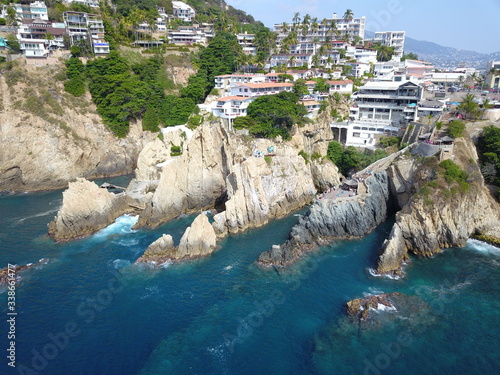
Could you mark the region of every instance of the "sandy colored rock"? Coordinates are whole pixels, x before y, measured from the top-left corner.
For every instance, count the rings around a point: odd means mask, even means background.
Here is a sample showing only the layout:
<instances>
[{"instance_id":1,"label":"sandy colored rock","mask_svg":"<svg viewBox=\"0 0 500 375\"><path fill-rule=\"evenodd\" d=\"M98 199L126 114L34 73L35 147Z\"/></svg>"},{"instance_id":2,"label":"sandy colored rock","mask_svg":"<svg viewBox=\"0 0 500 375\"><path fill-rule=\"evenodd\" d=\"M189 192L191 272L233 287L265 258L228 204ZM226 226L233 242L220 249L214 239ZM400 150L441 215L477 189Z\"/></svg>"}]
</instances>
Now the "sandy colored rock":
<instances>
[{"instance_id":1,"label":"sandy colored rock","mask_svg":"<svg viewBox=\"0 0 500 375\"><path fill-rule=\"evenodd\" d=\"M67 190L63 192L63 197L62 206L54 219L49 225L49 235L57 241L61 241L68 240L92 234L112 223L119 216L132 210L128 205L126 195L122 193L116 195L104 189L98 187L95 183L79 177L75 182L71 182Z\"/></svg>"},{"instance_id":2,"label":"sandy colored rock","mask_svg":"<svg viewBox=\"0 0 500 375\"><path fill-rule=\"evenodd\" d=\"M145 144L157 136L143 131L141 122L131 124L129 134L124 138L117 138L103 123L89 95L76 98L65 92L62 83L53 77L64 67L60 66L53 67L17 67L0 77L0 90L2 94L0 101L0 138L2 142L0 149L0 190L30 191L59 188L67 186L68 182L78 177L91 178L126 174L133 172L139 152ZM9 75L19 74L23 77L15 85ZM28 100L32 103L40 103L27 105ZM25 82L30 82L29 88Z\"/></svg>"},{"instance_id":3,"label":"sandy colored rock","mask_svg":"<svg viewBox=\"0 0 500 375\"><path fill-rule=\"evenodd\" d=\"M217 238L214 230L208 220L206 214L202 213L196 217L191 226L187 228L181 239L176 256L178 258L204 256L210 254L216 247Z\"/></svg>"}]
</instances>

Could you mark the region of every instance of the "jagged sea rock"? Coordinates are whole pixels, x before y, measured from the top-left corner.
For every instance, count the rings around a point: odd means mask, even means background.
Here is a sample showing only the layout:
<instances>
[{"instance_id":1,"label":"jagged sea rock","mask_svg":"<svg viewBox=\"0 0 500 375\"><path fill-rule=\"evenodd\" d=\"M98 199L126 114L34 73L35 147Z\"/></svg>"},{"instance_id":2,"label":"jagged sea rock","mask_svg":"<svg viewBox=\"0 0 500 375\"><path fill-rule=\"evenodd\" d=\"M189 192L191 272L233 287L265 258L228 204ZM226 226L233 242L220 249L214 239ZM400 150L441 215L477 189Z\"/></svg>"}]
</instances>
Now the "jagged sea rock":
<instances>
[{"instance_id":1,"label":"jagged sea rock","mask_svg":"<svg viewBox=\"0 0 500 375\"><path fill-rule=\"evenodd\" d=\"M174 261L194 258L211 254L216 248L216 244L217 238L214 230L210 224L206 214L200 213L194 220L190 227L186 229L181 239L178 247L174 247L174 242L171 236L165 234L150 245L136 263L147 263L153 265L160 265L170 261Z\"/></svg>"},{"instance_id":2,"label":"jagged sea rock","mask_svg":"<svg viewBox=\"0 0 500 375\"><path fill-rule=\"evenodd\" d=\"M477 162L478 158L475 148L470 139L461 138L456 140L454 148L455 162L469 174L469 191L461 192L457 189L447 196L438 189L426 199L416 194L396 216L396 221L389 237L382 245L382 254L378 260L377 272L384 274L401 274L401 264L408 258L408 254L412 253L421 256L431 256L441 252L444 247L463 247L473 233L485 233L500 226L500 206L490 194L483 181ZM444 189L450 189L445 185Z\"/></svg>"},{"instance_id":3,"label":"jagged sea rock","mask_svg":"<svg viewBox=\"0 0 500 375\"><path fill-rule=\"evenodd\" d=\"M217 238L214 229L210 224L206 214L202 213L197 216L189 228L187 228L181 239L176 256L179 258L190 257L205 256L211 253L216 247Z\"/></svg>"},{"instance_id":4,"label":"jagged sea rock","mask_svg":"<svg viewBox=\"0 0 500 375\"><path fill-rule=\"evenodd\" d=\"M11 285L12 281L17 285L22 278L22 274L26 271L39 267L48 263L50 259L46 258L41 258L37 263L31 263L23 265L14 265L14 267L5 267L2 269L0 269L0 287Z\"/></svg>"},{"instance_id":5,"label":"jagged sea rock","mask_svg":"<svg viewBox=\"0 0 500 375\"><path fill-rule=\"evenodd\" d=\"M228 199L225 205L226 209L223 214L216 215L214 227L219 236L229 233L236 233L254 227L265 225L270 220L284 216L292 211L305 205L313 199L316 193L310 169L305 163L303 158L297 155L281 156L277 155L269 162L262 158L250 158L239 164L234 166L232 173L227 176L227 187Z\"/></svg>"},{"instance_id":6,"label":"jagged sea rock","mask_svg":"<svg viewBox=\"0 0 500 375\"><path fill-rule=\"evenodd\" d=\"M339 171L337 166L332 162L326 158L319 161L312 161L310 164L311 171L314 183L314 184L319 191L325 191L334 186L339 186L342 176Z\"/></svg>"},{"instance_id":7,"label":"jagged sea rock","mask_svg":"<svg viewBox=\"0 0 500 375\"><path fill-rule=\"evenodd\" d=\"M137 167L135 173L136 178L141 181L154 180L159 180L160 172L157 165L164 162L170 158L170 153L164 142L159 139L157 139L145 145L145 146L140 153L137 162Z\"/></svg>"},{"instance_id":8,"label":"jagged sea rock","mask_svg":"<svg viewBox=\"0 0 500 375\"><path fill-rule=\"evenodd\" d=\"M299 258L306 252L320 245L325 244L336 238L360 237L368 233L387 218L389 199L389 183L387 173L385 171L375 173L365 180L368 194L339 200L323 199L315 202L311 207L308 213L300 219L298 223L292 228L288 241L281 245L280 251L273 250L262 253L259 258L258 263L265 266L286 266Z\"/></svg>"},{"instance_id":9,"label":"jagged sea rock","mask_svg":"<svg viewBox=\"0 0 500 375\"><path fill-rule=\"evenodd\" d=\"M249 150L238 151L237 139L231 143L227 132L219 122L204 123L197 128L186 146L186 151L181 155L176 157L163 167L159 183L151 202L140 216L139 225L155 227L182 214L213 207L216 200L226 194L225 179L235 158L241 159L252 155Z\"/></svg>"},{"instance_id":10,"label":"jagged sea rock","mask_svg":"<svg viewBox=\"0 0 500 375\"><path fill-rule=\"evenodd\" d=\"M92 234L112 223L118 216L132 211L129 207L126 194L114 194L83 178L77 178L75 182L70 182L68 189L63 192L63 197L62 206L53 221L49 223L49 235L57 241L65 241L81 237Z\"/></svg>"}]
</instances>

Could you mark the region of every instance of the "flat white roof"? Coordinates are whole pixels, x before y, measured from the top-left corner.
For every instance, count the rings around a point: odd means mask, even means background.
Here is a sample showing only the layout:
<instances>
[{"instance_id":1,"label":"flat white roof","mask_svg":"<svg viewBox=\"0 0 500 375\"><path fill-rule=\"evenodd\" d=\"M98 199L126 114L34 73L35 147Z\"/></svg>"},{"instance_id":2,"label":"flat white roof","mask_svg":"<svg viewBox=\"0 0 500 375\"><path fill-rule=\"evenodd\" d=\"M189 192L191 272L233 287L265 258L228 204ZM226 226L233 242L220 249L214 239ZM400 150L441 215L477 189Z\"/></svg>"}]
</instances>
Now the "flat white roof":
<instances>
[{"instance_id":1,"label":"flat white roof","mask_svg":"<svg viewBox=\"0 0 500 375\"><path fill-rule=\"evenodd\" d=\"M411 81L402 82L384 81L374 81L372 82L367 82L363 87L362 85L361 89L371 90L384 89L391 89L395 90L399 88L402 85Z\"/></svg>"}]
</instances>

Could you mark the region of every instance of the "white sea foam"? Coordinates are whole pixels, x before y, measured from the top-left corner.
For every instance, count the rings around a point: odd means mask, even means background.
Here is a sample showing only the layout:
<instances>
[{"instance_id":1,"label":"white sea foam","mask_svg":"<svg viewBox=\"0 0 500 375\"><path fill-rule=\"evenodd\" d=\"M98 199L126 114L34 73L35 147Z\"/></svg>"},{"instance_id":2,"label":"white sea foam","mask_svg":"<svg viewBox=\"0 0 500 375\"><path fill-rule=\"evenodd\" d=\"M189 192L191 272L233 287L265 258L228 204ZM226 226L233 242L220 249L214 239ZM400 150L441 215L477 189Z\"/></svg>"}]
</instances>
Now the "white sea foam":
<instances>
[{"instance_id":1,"label":"white sea foam","mask_svg":"<svg viewBox=\"0 0 500 375\"><path fill-rule=\"evenodd\" d=\"M467 246L464 248L468 249L482 253L492 255L500 255L500 248L494 246L482 241L474 239L469 239L467 242Z\"/></svg>"},{"instance_id":2,"label":"white sea foam","mask_svg":"<svg viewBox=\"0 0 500 375\"><path fill-rule=\"evenodd\" d=\"M387 306L383 304L378 303L377 306L377 311L395 311L397 310L396 307L392 306Z\"/></svg>"},{"instance_id":3,"label":"white sea foam","mask_svg":"<svg viewBox=\"0 0 500 375\"><path fill-rule=\"evenodd\" d=\"M142 299L146 299L150 298L154 295L159 294L160 290L158 286L149 286L145 288L146 293L145 295L140 298Z\"/></svg>"},{"instance_id":4,"label":"white sea foam","mask_svg":"<svg viewBox=\"0 0 500 375\"><path fill-rule=\"evenodd\" d=\"M126 267L131 265L131 262L127 260L121 259L115 259L113 262L114 268L118 270Z\"/></svg>"},{"instance_id":5,"label":"white sea foam","mask_svg":"<svg viewBox=\"0 0 500 375\"><path fill-rule=\"evenodd\" d=\"M21 218L17 220L16 224L20 224L24 222L26 220L34 218L46 216L52 213L54 213L58 211L58 208L56 208L40 213L36 214Z\"/></svg>"},{"instance_id":6,"label":"white sea foam","mask_svg":"<svg viewBox=\"0 0 500 375\"><path fill-rule=\"evenodd\" d=\"M105 228L94 234L93 238L97 240L104 240L112 235L119 234L127 234L136 232L131 229L137 222L140 216L123 215L114 220L116 221Z\"/></svg>"},{"instance_id":7,"label":"white sea foam","mask_svg":"<svg viewBox=\"0 0 500 375\"><path fill-rule=\"evenodd\" d=\"M371 276L376 277L385 277L394 280L399 280L400 278L400 276L387 274L380 274L376 272L373 268L368 268L368 271Z\"/></svg>"}]
</instances>

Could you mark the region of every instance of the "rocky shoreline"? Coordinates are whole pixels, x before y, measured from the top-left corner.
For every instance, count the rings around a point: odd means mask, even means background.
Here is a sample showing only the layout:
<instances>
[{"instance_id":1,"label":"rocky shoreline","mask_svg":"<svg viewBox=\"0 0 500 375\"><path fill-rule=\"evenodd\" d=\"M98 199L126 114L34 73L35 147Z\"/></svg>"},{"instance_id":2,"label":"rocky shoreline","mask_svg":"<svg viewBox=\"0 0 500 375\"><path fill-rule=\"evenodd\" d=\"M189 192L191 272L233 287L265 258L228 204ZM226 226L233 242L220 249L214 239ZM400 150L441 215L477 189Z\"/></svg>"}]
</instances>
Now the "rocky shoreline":
<instances>
[{"instance_id":1,"label":"rocky shoreline","mask_svg":"<svg viewBox=\"0 0 500 375\"><path fill-rule=\"evenodd\" d=\"M276 245L270 250L261 254L257 263L262 266L273 266L284 267L296 261L307 252L329 243L335 239L358 238L365 235L387 219L389 208L390 188L387 173L383 172L377 172L365 179L366 189L366 194L350 198L343 198L339 200L327 199L319 200L314 203L307 214L303 216L290 232L289 238L283 245Z\"/></svg>"}]
</instances>

